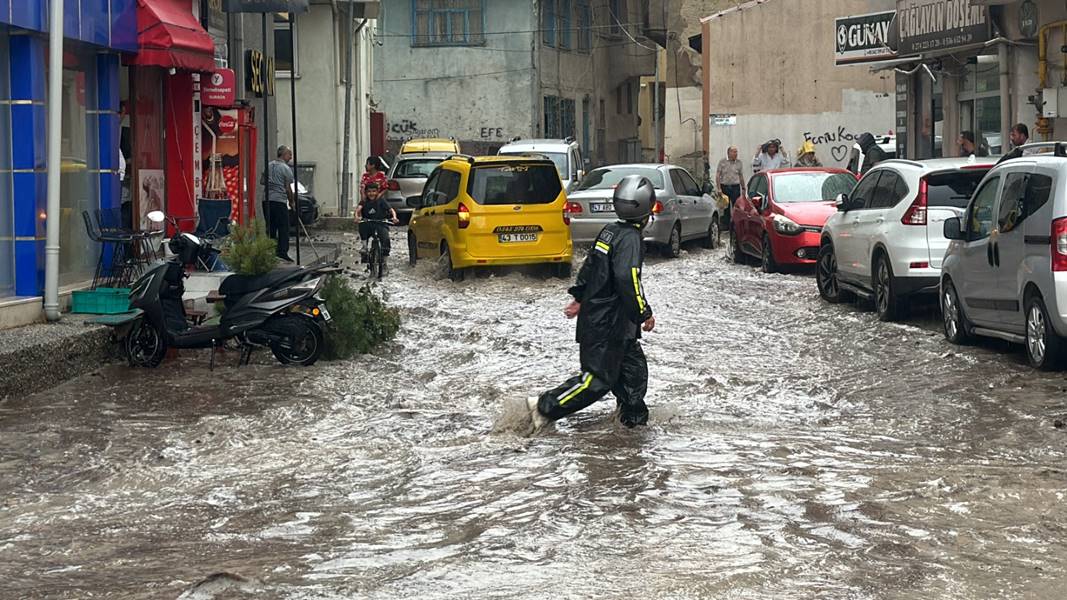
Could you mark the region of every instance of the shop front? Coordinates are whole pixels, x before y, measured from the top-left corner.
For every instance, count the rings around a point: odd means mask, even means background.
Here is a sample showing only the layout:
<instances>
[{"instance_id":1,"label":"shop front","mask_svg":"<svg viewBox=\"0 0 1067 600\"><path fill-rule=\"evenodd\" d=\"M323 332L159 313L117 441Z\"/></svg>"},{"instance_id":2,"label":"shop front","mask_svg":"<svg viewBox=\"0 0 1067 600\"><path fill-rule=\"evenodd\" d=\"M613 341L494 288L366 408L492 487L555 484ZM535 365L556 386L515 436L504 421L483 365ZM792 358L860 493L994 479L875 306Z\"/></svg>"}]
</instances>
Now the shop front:
<instances>
[{"instance_id":1,"label":"shop front","mask_svg":"<svg viewBox=\"0 0 1067 600\"><path fill-rule=\"evenodd\" d=\"M62 97L48 99L46 85L48 72L47 0L0 0L0 199L0 304L41 296L44 287L45 225L47 218L60 219L60 286L72 286L91 279L99 251L89 239L82 213L119 206L119 89L120 53L136 51L135 0L100 0L65 3ZM46 209L46 118L48 102L59 102L62 114L61 151L61 201L59 214L49 215Z\"/></svg>"}]
</instances>

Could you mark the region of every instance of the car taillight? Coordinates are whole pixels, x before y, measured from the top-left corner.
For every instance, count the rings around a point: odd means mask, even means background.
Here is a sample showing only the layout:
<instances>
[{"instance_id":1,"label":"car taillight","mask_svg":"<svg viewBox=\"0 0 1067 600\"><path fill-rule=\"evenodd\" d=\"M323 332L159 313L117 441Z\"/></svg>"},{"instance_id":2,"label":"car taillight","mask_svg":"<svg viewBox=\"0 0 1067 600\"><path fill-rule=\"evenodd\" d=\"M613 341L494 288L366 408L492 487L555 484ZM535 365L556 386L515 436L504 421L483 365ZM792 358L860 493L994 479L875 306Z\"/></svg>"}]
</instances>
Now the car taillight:
<instances>
[{"instance_id":1,"label":"car taillight","mask_svg":"<svg viewBox=\"0 0 1067 600\"><path fill-rule=\"evenodd\" d=\"M458 228L463 229L469 227L470 223L470 212L468 208L462 203L460 203L457 210L458 218Z\"/></svg>"},{"instance_id":2,"label":"car taillight","mask_svg":"<svg viewBox=\"0 0 1067 600\"><path fill-rule=\"evenodd\" d=\"M1051 227L1051 248L1052 270L1056 272L1060 272L1067 271L1067 218L1060 218L1053 221Z\"/></svg>"},{"instance_id":3,"label":"car taillight","mask_svg":"<svg viewBox=\"0 0 1067 600\"><path fill-rule=\"evenodd\" d=\"M918 194L915 199L904 214L901 220L902 224L907 225L916 225L923 226L927 225L928 184L926 179L920 179Z\"/></svg>"},{"instance_id":4,"label":"car taillight","mask_svg":"<svg viewBox=\"0 0 1067 600\"><path fill-rule=\"evenodd\" d=\"M395 180L389 180L386 185L386 189L390 191L400 191L400 187L399 183Z\"/></svg>"},{"instance_id":5,"label":"car taillight","mask_svg":"<svg viewBox=\"0 0 1067 600\"><path fill-rule=\"evenodd\" d=\"M661 201L657 200L654 205L652 209L652 214L661 214L664 210L664 206Z\"/></svg>"},{"instance_id":6,"label":"car taillight","mask_svg":"<svg viewBox=\"0 0 1067 600\"><path fill-rule=\"evenodd\" d=\"M568 201L564 206L563 215L563 220L566 225L570 225L570 215L583 213L583 209L580 203Z\"/></svg>"}]
</instances>

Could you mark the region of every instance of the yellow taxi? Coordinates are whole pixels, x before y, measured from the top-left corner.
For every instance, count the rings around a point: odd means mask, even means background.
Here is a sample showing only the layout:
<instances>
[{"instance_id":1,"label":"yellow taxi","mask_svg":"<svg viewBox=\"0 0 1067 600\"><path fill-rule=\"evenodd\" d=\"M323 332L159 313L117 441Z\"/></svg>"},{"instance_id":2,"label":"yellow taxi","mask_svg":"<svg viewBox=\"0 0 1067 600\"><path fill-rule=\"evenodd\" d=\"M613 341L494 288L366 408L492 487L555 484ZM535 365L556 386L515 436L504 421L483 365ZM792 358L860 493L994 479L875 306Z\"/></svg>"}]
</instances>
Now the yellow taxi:
<instances>
[{"instance_id":1,"label":"yellow taxi","mask_svg":"<svg viewBox=\"0 0 1067 600\"><path fill-rule=\"evenodd\" d=\"M422 139L413 139L406 142L401 147L400 154L414 154L439 152L446 153L461 153L460 147L457 141L453 139L435 138L424 138Z\"/></svg>"},{"instance_id":2,"label":"yellow taxi","mask_svg":"<svg viewBox=\"0 0 1067 600\"><path fill-rule=\"evenodd\" d=\"M566 197L554 162L544 158L521 156L470 157L459 155L447 159L432 173L425 186L421 197L412 199L414 211L408 231L409 260L413 266L419 258L442 260L451 279L460 281L470 267L541 264L554 265L556 275L570 277L573 248L570 231Z\"/></svg>"}]
</instances>

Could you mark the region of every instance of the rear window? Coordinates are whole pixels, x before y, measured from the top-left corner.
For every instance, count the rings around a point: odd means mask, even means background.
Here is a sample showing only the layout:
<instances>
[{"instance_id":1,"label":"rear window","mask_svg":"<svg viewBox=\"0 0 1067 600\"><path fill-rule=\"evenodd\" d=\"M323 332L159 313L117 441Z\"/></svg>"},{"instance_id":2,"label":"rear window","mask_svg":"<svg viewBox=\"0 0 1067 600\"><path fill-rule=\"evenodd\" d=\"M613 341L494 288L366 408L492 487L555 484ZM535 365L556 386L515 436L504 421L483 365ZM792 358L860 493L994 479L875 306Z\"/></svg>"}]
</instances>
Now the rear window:
<instances>
[{"instance_id":1,"label":"rear window","mask_svg":"<svg viewBox=\"0 0 1067 600\"><path fill-rule=\"evenodd\" d=\"M442 159L419 159L415 160L407 160L399 163L393 176L394 179L427 178L442 161Z\"/></svg>"},{"instance_id":2,"label":"rear window","mask_svg":"<svg viewBox=\"0 0 1067 600\"><path fill-rule=\"evenodd\" d=\"M587 174L578 187L578 191L588 190L614 189L624 177L631 175L639 175L648 178L656 189L665 189L663 175L658 169L642 167L608 167L594 170Z\"/></svg>"},{"instance_id":3,"label":"rear window","mask_svg":"<svg viewBox=\"0 0 1067 600\"><path fill-rule=\"evenodd\" d=\"M484 206L522 204L550 204L557 199L562 190L560 179L555 167L545 164L521 164L512 164L477 166L472 170L468 187L468 194L478 203Z\"/></svg>"},{"instance_id":4,"label":"rear window","mask_svg":"<svg viewBox=\"0 0 1067 600\"><path fill-rule=\"evenodd\" d=\"M853 175L845 173L827 173L812 172L808 173L783 174L774 176L773 182L774 188L774 200L779 203L819 202L834 199L840 194L850 193L856 184L856 179Z\"/></svg>"},{"instance_id":5,"label":"rear window","mask_svg":"<svg viewBox=\"0 0 1067 600\"><path fill-rule=\"evenodd\" d=\"M978 185L989 170L975 168L928 175L925 179L927 183L927 199L928 207L948 207L965 208Z\"/></svg>"}]
</instances>

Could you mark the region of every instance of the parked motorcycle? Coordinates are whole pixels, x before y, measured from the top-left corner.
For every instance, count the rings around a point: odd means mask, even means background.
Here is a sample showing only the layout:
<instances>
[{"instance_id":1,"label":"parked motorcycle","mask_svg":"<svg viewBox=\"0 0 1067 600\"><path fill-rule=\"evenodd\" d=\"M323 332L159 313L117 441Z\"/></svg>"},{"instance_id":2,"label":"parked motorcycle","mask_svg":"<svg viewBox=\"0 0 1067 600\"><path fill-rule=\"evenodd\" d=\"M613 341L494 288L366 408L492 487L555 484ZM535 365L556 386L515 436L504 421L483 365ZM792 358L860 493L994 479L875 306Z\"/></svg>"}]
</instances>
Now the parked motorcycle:
<instances>
[{"instance_id":1,"label":"parked motorcycle","mask_svg":"<svg viewBox=\"0 0 1067 600\"><path fill-rule=\"evenodd\" d=\"M162 362L168 348L197 349L212 348L212 367L214 363L214 350L229 340L235 340L242 350L241 363L246 365L254 348L269 347L280 363L310 366L318 360L324 348L323 328L331 318L324 301L317 296L328 274L339 271L334 265L315 267L284 266L261 276L232 275L223 280L219 289L225 309L218 324L193 326L189 323L182 298L184 293L185 266L198 263L210 264L218 251L207 242L189 233L180 233L168 243L174 257L152 268L132 286L129 305L137 313L125 338L125 350L131 366L156 367Z\"/></svg>"}]
</instances>

